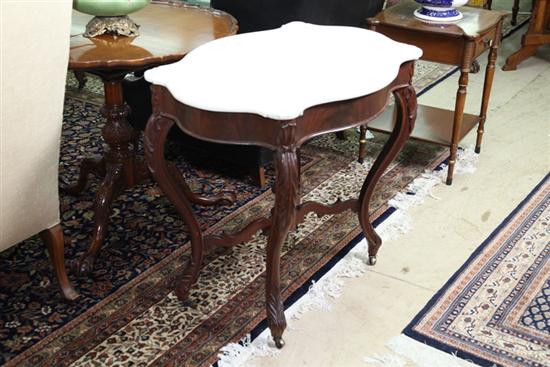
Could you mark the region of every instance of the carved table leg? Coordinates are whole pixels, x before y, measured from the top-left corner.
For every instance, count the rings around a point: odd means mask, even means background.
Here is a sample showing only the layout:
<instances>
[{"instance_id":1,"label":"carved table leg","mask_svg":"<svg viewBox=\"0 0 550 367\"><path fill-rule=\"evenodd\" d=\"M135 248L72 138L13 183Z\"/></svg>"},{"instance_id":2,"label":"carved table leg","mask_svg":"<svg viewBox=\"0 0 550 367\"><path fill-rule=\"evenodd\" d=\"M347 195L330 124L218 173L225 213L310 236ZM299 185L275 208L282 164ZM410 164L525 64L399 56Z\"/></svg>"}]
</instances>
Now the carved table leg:
<instances>
[{"instance_id":1,"label":"carved table leg","mask_svg":"<svg viewBox=\"0 0 550 367\"><path fill-rule=\"evenodd\" d=\"M366 139L366 135L367 129L366 125L361 125L360 127L359 146L358 163L363 163L366 156L366 143L367 143Z\"/></svg>"},{"instance_id":2,"label":"carved table leg","mask_svg":"<svg viewBox=\"0 0 550 367\"><path fill-rule=\"evenodd\" d=\"M186 269L183 276L178 283L175 291L178 298L183 301L187 299L191 286L197 281L199 273L203 260L203 253L204 249L203 238L198 222L193 212L188 198L181 189L180 185L183 181L183 177L175 178L164 158L164 146L168 133L174 122L171 120L154 114L147 124L144 139L145 153L149 169L162 190L183 218L189 230L191 239L191 250L192 254L189 266Z\"/></svg>"},{"instance_id":3,"label":"carved table leg","mask_svg":"<svg viewBox=\"0 0 550 367\"><path fill-rule=\"evenodd\" d=\"M469 73L472 61L473 54L475 47L474 42L470 41L465 46L463 59L461 67L461 74L459 80L459 87L457 91L455 106L453 126L450 149L450 153L446 183L448 185L452 184L454 168L456 164L458 145L462 128L464 108L467 94L467 88L469 77Z\"/></svg>"},{"instance_id":4,"label":"carved table leg","mask_svg":"<svg viewBox=\"0 0 550 367\"><path fill-rule=\"evenodd\" d=\"M280 260L281 250L288 233L293 227L295 222L296 208L299 198L299 165L296 148L293 144L294 122L282 126L279 139L279 148L275 154L276 182L276 195L267 247L266 278L266 308L268 325L277 348L281 348L285 345L282 336L286 324L280 286Z\"/></svg>"},{"instance_id":5,"label":"carved table leg","mask_svg":"<svg viewBox=\"0 0 550 367\"><path fill-rule=\"evenodd\" d=\"M58 224L48 229L46 229L40 232L40 237L47 247L61 291L65 299L72 301L76 300L80 295L75 291L68 278L65 265L63 232L61 226Z\"/></svg>"},{"instance_id":6,"label":"carved table leg","mask_svg":"<svg viewBox=\"0 0 550 367\"><path fill-rule=\"evenodd\" d=\"M122 166L119 164L109 164L107 167L107 173L96 194L95 202L94 221L95 222L91 245L80 257L74 266L74 270L77 275L83 275L92 271L97 257L106 235L108 218L110 213L111 204L118 194L117 189L122 179Z\"/></svg>"},{"instance_id":7,"label":"carved table leg","mask_svg":"<svg viewBox=\"0 0 550 367\"><path fill-rule=\"evenodd\" d=\"M132 187L149 178L148 172L142 160L137 159L133 144L135 137L135 131L127 121L126 117L129 113L129 109L124 101L122 91L122 81L125 73L121 72L117 74L102 75L105 93L105 105L101 111L106 121L101 133L108 146L104 158L99 161L85 161L79 182L75 186L75 191L86 180L87 170L99 173L105 172L105 176L96 194L95 204L96 204L94 217L95 223L92 242L89 248L78 260L76 266L77 273L81 274L91 271L106 234L108 219L112 202L121 191Z\"/></svg>"},{"instance_id":8,"label":"carved table leg","mask_svg":"<svg viewBox=\"0 0 550 367\"><path fill-rule=\"evenodd\" d=\"M401 150L411 133L415 123L417 106L415 89L411 86L408 86L394 91L397 109L397 118L395 126L390 136L369 172L363 185L359 198L360 205L358 214L360 223L368 243L369 261L369 265L375 265L377 259L376 255L381 244L381 239L375 231L369 219L369 210L370 200L374 191L375 186L385 170Z\"/></svg>"},{"instance_id":9,"label":"carved table leg","mask_svg":"<svg viewBox=\"0 0 550 367\"><path fill-rule=\"evenodd\" d=\"M488 58L488 63L486 68L481 107L479 124L478 125L475 152L480 153L482 139L484 131L484 126L486 119L491 90L495 71L495 64L497 57L497 52L500 42L500 37L502 24L502 20L497 27L496 32L496 37L491 46Z\"/></svg>"},{"instance_id":10,"label":"carved table leg","mask_svg":"<svg viewBox=\"0 0 550 367\"><path fill-rule=\"evenodd\" d=\"M98 177L104 177L106 173L105 164L105 160L102 158L85 158L81 163L79 175L77 182L72 185L60 188L65 192L72 195L76 195L82 192L86 188L88 180L88 176L92 174Z\"/></svg>"}]
</instances>

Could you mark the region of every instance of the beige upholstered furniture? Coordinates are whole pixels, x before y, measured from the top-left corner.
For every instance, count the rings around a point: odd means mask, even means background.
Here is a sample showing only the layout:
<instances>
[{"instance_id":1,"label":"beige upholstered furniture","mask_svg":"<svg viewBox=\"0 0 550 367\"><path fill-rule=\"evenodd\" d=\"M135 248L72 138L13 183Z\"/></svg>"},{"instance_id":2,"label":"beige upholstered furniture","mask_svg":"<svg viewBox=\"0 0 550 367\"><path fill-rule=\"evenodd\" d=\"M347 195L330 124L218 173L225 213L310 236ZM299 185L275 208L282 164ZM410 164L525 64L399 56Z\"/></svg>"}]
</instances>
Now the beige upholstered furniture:
<instances>
[{"instance_id":1,"label":"beige upholstered furniture","mask_svg":"<svg viewBox=\"0 0 550 367\"><path fill-rule=\"evenodd\" d=\"M63 233L59 224L58 169L64 89L68 61L72 0L58 0L18 1L0 0L2 9L1 20L1 107L0 134L0 252L38 233L47 246L64 296L71 300L78 296L71 286L66 274L64 260Z\"/></svg>"}]
</instances>

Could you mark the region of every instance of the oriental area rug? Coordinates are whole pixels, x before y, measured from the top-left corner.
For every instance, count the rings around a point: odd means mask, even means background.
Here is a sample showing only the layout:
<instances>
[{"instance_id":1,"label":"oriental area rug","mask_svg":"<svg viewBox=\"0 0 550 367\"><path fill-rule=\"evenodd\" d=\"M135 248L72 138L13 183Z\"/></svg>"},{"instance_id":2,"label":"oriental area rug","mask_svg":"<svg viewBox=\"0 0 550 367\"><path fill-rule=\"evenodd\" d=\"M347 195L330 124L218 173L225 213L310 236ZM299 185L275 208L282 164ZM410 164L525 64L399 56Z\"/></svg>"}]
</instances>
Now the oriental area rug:
<instances>
[{"instance_id":1,"label":"oriental area rug","mask_svg":"<svg viewBox=\"0 0 550 367\"><path fill-rule=\"evenodd\" d=\"M182 305L172 291L190 256L187 229L173 207L153 182L126 191L114 202L108 235L93 272L87 277L70 277L81 296L74 304L61 301L44 247L39 238L34 237L0 254L0 299L2 311L0 325L0 362L10 366L154 365L201 366L215 362L219 348L249 332L264 319L265 236L259 233L249 242L230 249L214 251L207 257L198 282L190 294L190 302ZM225 190L236 191L238 200L231 206L194 207L202 229L208 234L240 226L251 218L268 213L274 202L270 187L273 177L272 169L268 167L269 186L261 190L245 177L235 177L230 166L213 167L214 158L192 152L173 144L168 158L177 162L193 190L209 194ZM327 202L356 195L369 168L387 136L381 135L369 141L369 157L365 164L357 163L357 134L353 131L346 140L339 140L330 134L305 146L302 152L302 197ZM357 215L347 212L341 215L318 218L312 214L285 243L282 265L283 296L288 297L360 233ZM71 98L66 98L60 172L61 182L72 182L76 179L79 161L85 156L100 155L103 149L100 134L102 123L98 105ZM432 169L446 157L447 149L411 142L380 181L373 205L375 218L386 212L388 200L426 169ZM80 196L61 195L62 223L66 240L66 259L74 259L88 247L93 224L93 204L98 180L93 179L90 187Z\"/></svg>"},{"instance_id":2,"label":"oriental area rug","mask_svg":"<svg viewBox=\"0 0 550 367\"><path fill-rule=\"evenodd\" d=\"M207 366L216 362L220 348L239 339L259 326L264 319L265 236L259 233L250 241L230 249L215 250L207 256L198 283L192 289L189 302L181 304L171 291L190 258L187 228L172 206L152 181L122 193L113 204L107 236L93 272L88 276L69 275L81 297L73 303L62 302L45 248L37 235L0 253L0 366ZM273 168L267 167L268 186L261 190L245 176L235 174L236 169L203 152L197 153L173 142L168 148L168 159L175 161L193 190L207 195L226 190L236 191L238 200L231 206L194 207L202 229L208 235L241 226L252 218L268 213L273 203ZM388 135L375 135L367 144L368 154L364 164L357 163L358 133L351 130L344 141L328 134L309 143L302 149L302 198L326 203L356 195L371 164L380 151ZM340 215L318 218L312 215L290 235L284 246L281 273L283 296L287 301L308 285L313 275L332 261L361 233L356 215L347 212ZM60 183L67 184L76 181L80 161L86 157L103 155L101 133L103 119L100 114L101 83L90 77L84 91L78 91L73 75L69 75L65 104L60 163ZM410 142L383 176L372 201L372 217L379 223L390 213L388 201L424 172L438 166L449 155L446 148ZM93 227L93 204L99 181L93 178L88 188L77 197L61 193L61 217L65 238L65 253L68 263L88 248ZM451 67L419 62L414 84L420 93L451 72Z\"/></svg>"},{"instance_id":3,"label":"oriental area rug","mask_svg":"<svg viewBox=\"0 0 550 367\"><path fill-rule=\"evenodd\" d=\"M544 179L529 195L500 225L474 253L408 326L404 334L420 342L455 355L481 366L530 367L550 367L550 174ZM391 348L400 353L396 342ZM430 352L417 349L416 354Z\"/></svg>"}]
</instances>

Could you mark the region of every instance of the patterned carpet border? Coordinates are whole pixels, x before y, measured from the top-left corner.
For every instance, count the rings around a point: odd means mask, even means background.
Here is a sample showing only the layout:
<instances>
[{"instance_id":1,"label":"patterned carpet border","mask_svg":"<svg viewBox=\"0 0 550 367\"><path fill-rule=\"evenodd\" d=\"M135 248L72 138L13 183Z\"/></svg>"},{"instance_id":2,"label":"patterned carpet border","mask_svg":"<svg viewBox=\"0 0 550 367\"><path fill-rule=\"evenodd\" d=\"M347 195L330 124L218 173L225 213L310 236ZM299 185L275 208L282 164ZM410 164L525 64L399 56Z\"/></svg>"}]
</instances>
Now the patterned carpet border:
<instances>
[{"instance_id":1,"label":"patterned carpet border","mask_svg":"<svg viewBox=\"0 0 550 367\"><path fill-rule=\"evenodd\" d=\"M462 337L455 333L446 338L442 335L443 329L435 330L437 326L444 324L449 326L462 315L455 311L449 312L452 307L460 308L465 307L462 296L466 299L473 299L475 292L471 289L481 287L477 276L473 279L478 281L474 284L472 279L464 286L466 273L474 267L480 274L482 270L490 273L494 270L487 270L490 266L482 266L476 263L481 259L496 262L503 261L504 247L511 247L524 236L527 231L550 204L550 172L544 178L471 255L466 261L403 330L403 334L419 342L469 361L481 366L517 366L546 367L550 366L550 330L546 319L546 330L533 330L531 335L526 335L528 328L508 324L504 313L516 304L519 300L505 300L486 325L504 333L528 340L543 348L546 344L546 362L530 361L518 356L516 357L495 347L486 346L482 351L469 352L432 337L426 335L427 328L432 327L434 333L441 332L441 340L450 341L454 337ZM529 287L528 283L537 281L537 275L542 278L546 273L546 278L542 279L542 283L549 283L548 277L549 273L544 271L544 264L549 265L550 241L547 236L545 249L536 257L529 269L533 274L519 274L520 279L511 294L519 293L518 287ZM452 293L452 297L448 295L452 286L463 287ZM490 258L484 251L489 250L491 246L495 247ZM437 318L435 309L445 314ZM531 303L532 297L522 303ZM421 327L422 322L430 326ZM536 267L543 270L537 273ZM507 228L511 225L518 225L516 227ZM540 201L534 203L535 198ZM514 242L507 246L507 242ZM539 287L541 282L538 278Z\"/></svg>"}]
</instances>

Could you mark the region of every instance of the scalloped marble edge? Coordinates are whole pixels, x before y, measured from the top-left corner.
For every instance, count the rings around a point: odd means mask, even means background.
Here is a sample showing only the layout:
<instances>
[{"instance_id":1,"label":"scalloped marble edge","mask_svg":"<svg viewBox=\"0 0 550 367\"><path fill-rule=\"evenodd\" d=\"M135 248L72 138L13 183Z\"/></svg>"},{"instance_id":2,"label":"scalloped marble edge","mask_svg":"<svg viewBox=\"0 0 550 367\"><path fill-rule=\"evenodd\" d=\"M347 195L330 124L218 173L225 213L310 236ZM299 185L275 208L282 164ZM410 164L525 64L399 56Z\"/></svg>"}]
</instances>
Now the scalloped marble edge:
<instances>
[{"instance_id":1,"label":"scalloped marble edge","mask_svg":"<svg viewBox=\"0 0 550 367\"><path fill-rule=\"evenodd\" d=\"M290 120L300 117L307 108L321 104L360 97L383 89L395 79L402 63L420 58L422 50L414 46L394 41L384 35L358 27L316 25L300 22L292 22L272 30L247 33L218 39L199 46L178 62L147 70L144 77L149 82L166 87L177 101L204 110L220 112L251 113L277 120ZM358 47L362 42L369 47Z\"/></svg>"}]
</instances>

